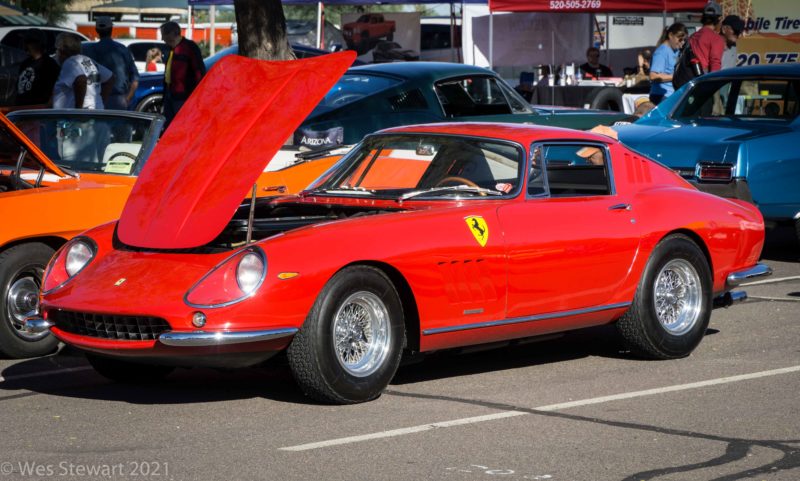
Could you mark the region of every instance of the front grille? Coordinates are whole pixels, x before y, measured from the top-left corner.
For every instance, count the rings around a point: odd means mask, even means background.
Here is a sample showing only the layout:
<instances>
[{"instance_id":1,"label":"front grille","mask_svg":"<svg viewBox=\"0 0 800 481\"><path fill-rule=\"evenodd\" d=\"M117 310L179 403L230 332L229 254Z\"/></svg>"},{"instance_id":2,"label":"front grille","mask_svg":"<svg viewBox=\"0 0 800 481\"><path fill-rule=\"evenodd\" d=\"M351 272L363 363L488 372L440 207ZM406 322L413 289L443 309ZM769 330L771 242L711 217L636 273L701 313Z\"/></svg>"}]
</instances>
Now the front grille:
<instances>
[{"instance_id":1,"label":"front grille","mask_svg":"<svg viewBox=\"0 0 800 481\"><path fill-rule=\"evenodd\" d=\"M98 338L121 340L155 340L161 333L170 330L170 326L164 319L144 316L128 316L101 314L57 310L49 312L48 319L54 322L56 327L66 332L74 334Z\"/></svg>"}]
</instances>

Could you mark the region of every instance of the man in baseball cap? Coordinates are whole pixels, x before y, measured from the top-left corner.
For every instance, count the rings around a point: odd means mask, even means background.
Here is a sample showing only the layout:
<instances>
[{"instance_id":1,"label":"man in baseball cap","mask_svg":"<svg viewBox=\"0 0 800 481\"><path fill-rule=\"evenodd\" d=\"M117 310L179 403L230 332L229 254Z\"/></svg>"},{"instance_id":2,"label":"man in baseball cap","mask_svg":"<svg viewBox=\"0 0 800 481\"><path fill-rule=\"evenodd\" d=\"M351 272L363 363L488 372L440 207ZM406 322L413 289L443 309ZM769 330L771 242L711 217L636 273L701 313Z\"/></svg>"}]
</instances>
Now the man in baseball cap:
<instances>
[{"instance_id":1,"label":"man in baseball cap","mask_svg":"<svg viewBox=\"0 0 800 481\"><path fill-rule=\"evenodd\" d=\"M95 29L100 39L95 43L85 44L83 48L83 54L89 57L97 63L112 71L114 75L112 91L105 103L105 109L127 110L129 104L138 85L139 75L131 53L124 45L112 39L113 21L110 16L99 16L95 18L96 24Z\"/></svg>"},{"instance_id":2,"label":"man in baseball cap","mask_svg":"<svg viewBox=\"0 0 800 481\"><path fill-rule=\"evenodd\" d=\"M702 27L689 38L689 43L695 56L699 61L704 73L720 70L722 66L721 62L723 52L725 49L725 42L719 33L721 24L722 8L716 1L709 1L704 8L701 20Z\"/></svg>"},{"instance_id":3,"label":"man in baseball cap","mask_svg":"<svg viewBox=\"0 0 800 481\"><path fill-rule=\"evenodd\" d=\"M113 27L113 19L109 16L99 16L95 18L96 22L96 32L97 30L99 35L101 31L111 30Z\"/></svg>"},{"instance_id":4,"label":"man in baseball cap","mask_svg":"<svg viewBox=\"0 0 800 481\"><path fill-rule=\"evenodd\" d=\"M735 67L737 63L737 41L744 31L745 23L738 15L728 15L723 20L721 25L720 34L725 40L726 46L722 58L722 69Z\"/></svg>"}]
</instances>

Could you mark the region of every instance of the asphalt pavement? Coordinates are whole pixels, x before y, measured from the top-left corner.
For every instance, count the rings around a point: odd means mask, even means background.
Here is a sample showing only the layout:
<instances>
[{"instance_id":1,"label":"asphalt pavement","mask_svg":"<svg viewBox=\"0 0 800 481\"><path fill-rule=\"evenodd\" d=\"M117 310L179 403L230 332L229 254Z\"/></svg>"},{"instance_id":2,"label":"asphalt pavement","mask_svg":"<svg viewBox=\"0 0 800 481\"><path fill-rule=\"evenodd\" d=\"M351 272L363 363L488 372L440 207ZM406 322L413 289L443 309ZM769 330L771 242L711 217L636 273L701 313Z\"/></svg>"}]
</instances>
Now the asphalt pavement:
<instances>
[{"instance_id":1,"label":"asphalt pavement","mask_svg":"<svg viewBox=\"0 0 800 481\"><path fill-rule=\"evenodd\" d=\"M232 371L178 370L162 383L145 387L113 384L92 371L81 354L70 350L34 360L0 360L0 481L7 479L338 480L682 480L799 480L800 472L800 247L785 233L771 235L763 258L775 271L770 279L747 287L748 302L714 312L705 339L690 357L673 361L644 361L627 354L612 326L584 330L515 347L463 354L439 353L402 367L384 395L374 402L351 406L325 406L308 401L295 385L284 359L274 359L266 367Z\"/></svg>"}]
</instances>

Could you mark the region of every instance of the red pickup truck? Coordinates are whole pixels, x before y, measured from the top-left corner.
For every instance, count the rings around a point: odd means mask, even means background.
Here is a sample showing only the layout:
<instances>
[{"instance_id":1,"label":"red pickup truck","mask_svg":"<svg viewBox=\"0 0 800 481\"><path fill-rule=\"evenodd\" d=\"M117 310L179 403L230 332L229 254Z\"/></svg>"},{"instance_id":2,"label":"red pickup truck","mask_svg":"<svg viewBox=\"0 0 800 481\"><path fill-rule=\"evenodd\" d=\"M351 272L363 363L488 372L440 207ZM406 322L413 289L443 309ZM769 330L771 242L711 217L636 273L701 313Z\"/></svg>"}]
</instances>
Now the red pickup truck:
<instances>
[{"instance_id":1,"label":"red pickup truck","mask_svg":"<svg viewBox=\"0 0 800 481\"><path fill-rule=\"evenodd\" d=\"M349 49L353 49L357 51L359 55L365 53L374 46L379 39L393 40L393 35L396 29L396 25L395 21L384 19L383 14L377 13L369 13L361 16L354 22L346 23L343 27L343 34Z\"/></svg>"}]
</instances>

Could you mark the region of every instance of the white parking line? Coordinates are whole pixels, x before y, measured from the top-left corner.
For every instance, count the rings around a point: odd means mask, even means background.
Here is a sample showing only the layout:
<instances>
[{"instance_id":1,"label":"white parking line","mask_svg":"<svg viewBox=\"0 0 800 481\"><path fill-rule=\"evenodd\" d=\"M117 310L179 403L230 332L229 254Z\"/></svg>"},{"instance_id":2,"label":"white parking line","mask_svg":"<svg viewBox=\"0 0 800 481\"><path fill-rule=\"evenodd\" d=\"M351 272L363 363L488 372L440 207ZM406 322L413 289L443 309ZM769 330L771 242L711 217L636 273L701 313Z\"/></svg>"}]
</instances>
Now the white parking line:
<instances>
[{"instance_id":1,"label":"white parking line","mask_svg":"<svg viewBox=\"0 0 800 481\"><path fill-rule=\"evenodd\" d=\"M800 298L773 297L763 296L749 296L748 298L752 300L766 300L771 301L792 302L800 302Z\"/></svg>"},{"instance_id":2,"label":"white parking line","mask_svg":"<svg viewBox=\"0 0 800 481\"><path fill-rule=\"evenodd\" d=\"M576 407L679 391L743 381L796 372L800 372L800 365L741 375L731 376L703 381L606 396L531 408L535 411L549 412L563 410ZM517 411L501 411L494 414L459 419L448 421L421 425L369 434L346 437L299 445L278 448L283 451L303 451L364 441L405 435L417 433L437 428L445 428L529 414L529 412Z\"/></svg>"},{"instance_id":3,"label":"white parking line","mask_svg":"<svg viewBox=\"0 0 800 481\"><path fill-rule=\"evenodd\" d=\"M740 287L768 284L783 282L785 281L800 280L800 276L788 276L790 277L777 278L773 278L765 280L757 281L741 284Z\"/></svg>"},{"instance_id":4,"label":"white parking line","mask_svg":"<svg viewBox=\"0 0 800 481\"><path fill-rule=\"evenodd\" d=\"M64 373L77 372L89 370L93 370L92 366L83 366L81 367L67 368L55 370L30 373L22 374L9 377L4 377L0 374L0 382L8 382L23 379L55 375Z\"/></svg>"},{"instance_id":5,"label":"white parking line","mask_svg":"<svg viewBox=\"0 0 800 481\"><path fill-rule=\"evenodd\" d=\"M279 448L280 450L289 451L301 451L370 440L411 434L438 428L444 428L493 420L529 414L527 412L517 411L504 411L494 414L486 415L428 424L376 433L348 437L288 447Z\"/></svg>"}]
</instances>

